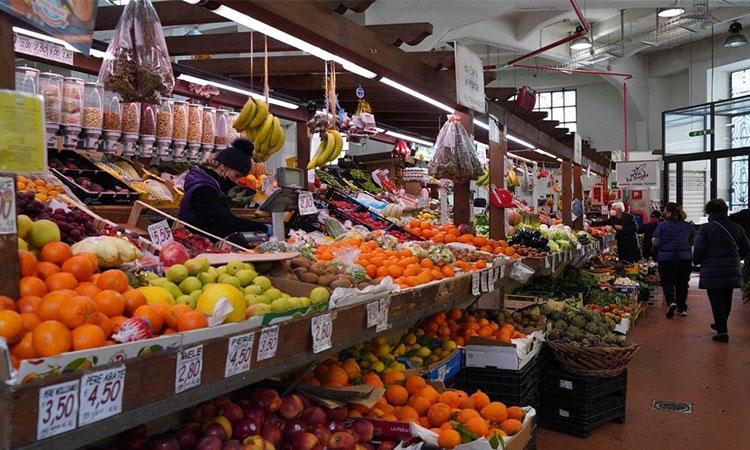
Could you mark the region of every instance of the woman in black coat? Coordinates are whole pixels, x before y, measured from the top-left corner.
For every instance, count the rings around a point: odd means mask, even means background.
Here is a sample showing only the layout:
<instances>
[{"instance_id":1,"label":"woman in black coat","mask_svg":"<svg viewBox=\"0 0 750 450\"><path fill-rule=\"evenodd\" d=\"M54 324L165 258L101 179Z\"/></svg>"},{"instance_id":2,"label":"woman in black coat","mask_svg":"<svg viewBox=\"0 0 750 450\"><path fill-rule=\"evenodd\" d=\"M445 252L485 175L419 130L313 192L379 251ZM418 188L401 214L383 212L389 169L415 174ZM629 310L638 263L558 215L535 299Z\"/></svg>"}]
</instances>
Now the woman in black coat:
<instances>
[{"instance_id":1,"label":"woman in black coat","mask_svg":"<svg viewBox=\"0 0 750 450\"><path fill-rule=\"evenodd\" d=\"M623 262L633 263L638 262L641 258L641 253L638 241L637 232L637 226L634 218L631 214L625 213L625 208L623 202L616 202L611 205L610 212L611 216L607 223L615 228L617 245L618 259Z\"/></svg>"},{"instance_id":2,"label":"woman in black coat","mask_svg":"<svg viewBox=\"0 0 750 450\"><path fill-rule=\"evenodd\" d=\"M714 318L714 322L711 326L717 333L712 339L719 342L728 342L727 320L731 310L733 289L742 287L742 273L740 265L740 261L750 255L750 243L742 227L729 219L727 215L728 207L722 199L715 199L708 202L704 209L709 221L700 227L694 242L693 257L695 264L701 264L699 288L706 289L710 301Z\"/></svg>"}]
</instances>

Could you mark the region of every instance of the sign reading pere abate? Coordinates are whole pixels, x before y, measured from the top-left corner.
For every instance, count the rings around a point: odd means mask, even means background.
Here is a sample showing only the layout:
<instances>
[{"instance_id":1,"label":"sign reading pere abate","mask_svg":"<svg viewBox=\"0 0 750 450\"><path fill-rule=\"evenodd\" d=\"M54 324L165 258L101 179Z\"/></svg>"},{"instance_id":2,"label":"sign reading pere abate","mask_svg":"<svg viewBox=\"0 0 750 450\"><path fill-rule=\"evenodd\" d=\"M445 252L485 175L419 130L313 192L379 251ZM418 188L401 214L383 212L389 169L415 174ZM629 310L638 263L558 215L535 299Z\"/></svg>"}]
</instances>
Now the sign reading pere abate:
<instances>
[{"instance_id":1,"label":"sign reading pere abate","mask_svg":"<svg viewBox=\"0 0 750 450\"><path fill-rule=\"evenodd\" d=\"M467 48L455 43L454 53L455 63L456 81L457 101L459 104L484 114L486 108L485 101L485 90L483 66L481 58L476 54Z\"/></svg>"},{"instance_id":2,"label":"sign reading pere abate","mask_svg":"<svg viewBox=\"0 0 750 450\"><path fill-rule=\"evenodd\" d=\"M638 161L618 162L616 165L616 180L618 188L645 187L653 187L658 186L659 180L659 160L651 161Z\"/></svg>"}]
</instances>

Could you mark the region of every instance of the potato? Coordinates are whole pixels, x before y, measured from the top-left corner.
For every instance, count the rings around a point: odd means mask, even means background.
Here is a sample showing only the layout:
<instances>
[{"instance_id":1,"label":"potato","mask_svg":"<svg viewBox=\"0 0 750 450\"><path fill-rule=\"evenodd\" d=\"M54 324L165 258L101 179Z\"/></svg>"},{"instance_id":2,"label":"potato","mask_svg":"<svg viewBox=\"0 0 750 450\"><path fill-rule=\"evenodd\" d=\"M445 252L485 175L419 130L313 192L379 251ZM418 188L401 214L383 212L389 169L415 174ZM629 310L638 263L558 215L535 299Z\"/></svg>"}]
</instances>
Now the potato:
<instances>
[{"instance_id":1,"label":"potato","mask_svg":"<svg viewBox=\"0 0 750 450\"><path fill-rule=\"evenodd\" d=\"M328 286L335 281L336 281L337 277L334 275L324 275L319 277L318 281L317 285L318 284L322 286Z\"/></svg>"},{"instance_id":2,"label":"potato","mask_svg":"<svg viewBox=\"0 0 750 450\"><path fill-rule=\"evenodd\" d=\"M300 281L314 284L318 284L319 277L317 274L310 272L306 272L308 273L304 273L300 278Z\"/></svg>"},{"instance_id":3,"label":"potato","mask_svg":"<svg viewBox=\"0 0 750 450\"><path fill-rule=\"evenodd\" d=\"M312 263L309 270L319 276L321 275L325 275L326 273L325 266L319 263Z\"/></svg>"},{"instance_id":4,"label":"potato","mask_svg":"<svg viewBox=\"0 0 750 450\"><path fill-rule=\"evenodd\" d=\"M340 278L330 284L330 288L333 289L340 287L345 288L349 288L353 287L353 283L349 280Z\"/></svg>"},{"instance_id":5,"label":"potato","mask_svg":"<svg viewBox=\"0 0 750 450\"><path fill-rule=\"evenodd\" d=\"M299 278L300 278L305 274L309 272L308 268L302 267L298 267L293 270L294 274Z\"/></svg>"}]
</instances>

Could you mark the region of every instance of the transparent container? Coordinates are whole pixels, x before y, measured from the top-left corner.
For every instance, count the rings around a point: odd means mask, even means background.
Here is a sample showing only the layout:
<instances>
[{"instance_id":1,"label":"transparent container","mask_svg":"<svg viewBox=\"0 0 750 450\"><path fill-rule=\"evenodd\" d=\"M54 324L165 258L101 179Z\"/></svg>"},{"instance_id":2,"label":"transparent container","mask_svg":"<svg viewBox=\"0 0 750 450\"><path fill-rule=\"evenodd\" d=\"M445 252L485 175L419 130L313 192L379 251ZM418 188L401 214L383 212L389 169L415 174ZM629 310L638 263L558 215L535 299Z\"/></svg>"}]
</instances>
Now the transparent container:
<instances>
[{"instance_id":1,"label":"transparent container","mask_svg":"<svg viewBox=\"0 0 750 450\"><path fill-rule=\"evenodd\" d=\"M103 126L103 109L102 100L103 88L95 82L87 82L85 85L85 96L83 116L83 128L92 129L101 129Z\"/></svg>"},{"instance_id":2,"label":"transparent container","mask_svg":"<svg viewBox=\"0 0 750 450\"><path fill-rule=\"evenodd\" d=\"M227 137L227 141L230 145L236 138L242 137L241 133L237 132L232 125L235 121L239 115L239 112L229 112L227 120L227 131L228 129Z\"/></svg>"},{"instance_id":3,"label":"transparent container","mask_svg":"<svg viewBox=\"0 0 750 450\"><path fill-rule=\"evenodd\" d=\"M82 115L84 103L84 82L81 78L68 77L63 78L63 92L62 115L62 125L82 127Z\"/></svg>"},{"instance_id":4,"label":"transparent container","mask_svg":"<svg viewBox=\"0 0 750 450\"><path fill-rule=\"evenodd\" d=\"M172 106L173 116L173 128L172 137L176 140L186 140L188 132L188 104L184 101L174 101Z\"/></svg>"},{"instance_id":5,"label":"transparent container","mask_svg":"<svg viewBox=\"0 0 750 450\"><path fill-rule=\"evenodd\" d=\"M141 106L139 102L131 102L129 103L122 103L122 122L121 131L124 133L129 133L138 134L140 130L140 118Z\"/></svg>"},{"instance_id":6,"label":"transparent container","mask_svg":"<svg viewBox=\"0 0 750 450\"><path fill-rule=\"evenodd\" d=\"M23 66L15 68L15 82L16 90L28 93L34 94L38 93L40 71L30 67Z\"/></svg>"},{"instance_id":7,"label":"transparent container","mask_svg":"<svg viewBox=\"0 0 750 450\"><path fill-rule=\"evenodd\" d=\"M163 138L171 138L173 134L173 100L168 98L163 98L156 114L156 136Z\"/></svg>"},{"instance_id":8,"label":"transparent container","mask_svg":"<svg viewBox=\"0 0 750 450\"><path fill-rule=\"evenodd\" d=\"M140 135L154 136L156 133L156 114L158 107L157 105L143 103L141 107L140 128Z\"/></svg>"},{"instance_id":9,"label":"transparent container","mask_svg":"<svg viewBox=\"0 0 750 450\"><path fill-rule=\"evenodd\" d=\"M221 146L227 145L228 141L228 126L227 122L229 111L222 109L216 110L215 133L215 144Z\"/></svg>"},{"instance_id":10,"label":"transparent container","mask_svg":"<svg viewBox=\"0 0 750 450\"><path fill-rule=\"evenodd\" d=\"M122 126L122 109L120 100L117 94L105 90L104 95L104 101L103 128L104 130L120 131Z\"/></svg>"},{"instance_id":11,"label":"transparent container","mask_svg":"<svg viewBox=\"0 0 750 450\"><path fill-rule=\"evenodd\" d=\"M202 124L202 135L201 142L205 144L214 144L215 138L216 109L212 107L204 107L203 111Z\"/></svg>"},{"instance_id":12,"label":"transparent container","mask_svg":"<svg viewBox=\"0 0 750 450\"><path fill-rule=\"evenodd\" d=\"M50 72L40 73L39 80L39 90L44 99L45 117L46 122L51 123L61 123L62 109L63 76Z\"/></svg>"},{"instance_id":13,"label":"transparent container","mask_svg":"<svg viewBox=\"0 0 750 450\"><path fill-rule=\"evenodd\" d=\"M202 138L202 128L203 110L203 106L198 104L189 104L188 109L187 142L200 143Z\"/></svg>"}]
</instances>

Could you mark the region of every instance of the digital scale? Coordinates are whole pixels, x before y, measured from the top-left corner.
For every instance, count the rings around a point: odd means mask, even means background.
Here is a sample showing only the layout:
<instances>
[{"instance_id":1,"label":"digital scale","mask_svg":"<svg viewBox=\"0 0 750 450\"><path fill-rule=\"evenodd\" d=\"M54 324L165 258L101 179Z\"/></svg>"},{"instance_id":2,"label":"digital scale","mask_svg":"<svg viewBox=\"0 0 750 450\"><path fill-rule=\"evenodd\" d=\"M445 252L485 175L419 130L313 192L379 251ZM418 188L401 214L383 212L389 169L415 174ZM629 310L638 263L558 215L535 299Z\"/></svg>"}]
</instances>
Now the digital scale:
<instances>
[{"instance_id":1,"label":"digital scale","mask_svg":"<svg viewBox=\"0 0 750 450\"><path fill-rule=\"evenodd\" d=\"M301 169L295 168L279 167L276 172L276 177L278 188L258 207L262 211L271 212L272 216L273 236L281 241L285 240L284 216L286 212L292 211L297 209L299 192L304 188L305 172Z\"/></svg>"}]
</instances>

